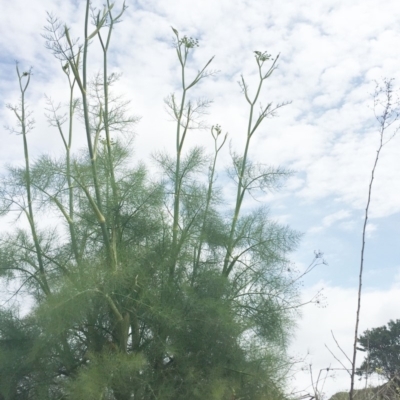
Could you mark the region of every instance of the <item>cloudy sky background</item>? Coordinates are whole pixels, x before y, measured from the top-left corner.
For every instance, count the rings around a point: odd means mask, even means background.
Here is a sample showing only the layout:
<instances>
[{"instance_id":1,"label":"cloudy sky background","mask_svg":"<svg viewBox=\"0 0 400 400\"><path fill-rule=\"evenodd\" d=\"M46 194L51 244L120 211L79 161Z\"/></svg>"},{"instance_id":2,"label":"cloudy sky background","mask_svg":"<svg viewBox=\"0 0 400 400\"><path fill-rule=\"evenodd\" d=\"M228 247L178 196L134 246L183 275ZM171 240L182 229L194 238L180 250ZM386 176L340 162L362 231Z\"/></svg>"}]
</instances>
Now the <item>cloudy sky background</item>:
<instances>
[{"instance_id":1,"label":"cloudy sky background","mask_svg":"<svg viewBox=\"0 0 400 400\"><path fill-rule=\"evenodd\" d=\"M132 113L142 117L136 128L136 159L146 161L154 150L173 150L174 128L169 116L165 113L163 100L168 94L179 90L179 66L172 45L173 34L170 25L179 30L181 34L198 38L200 43L189 65L193 74L215 55L211 68L220 72L200 84L195 94L214 101L206 120L210 125L219 123L228 134L234 149L240 149L245 137L248 109L237 82L243 74L253 94L257 81L253 50L266 51L274 55L280 53L279 67L267 82L260 98L261 103L291 101L290 105L281 109L277 118L268 120L261 126L252 143L251 156L253 160L289 167L297 171L282 191L257 198L269 206L274 217L305 234L293 261L303 270L313 258L314 250L322 251L328 264L320 266L305 278L304 301L324 287L324 307L307 306L303 309L297 335L291 347L292 353L312 364L315 376L321 368L341 367L325 348L326 343L343 360L331 337L331 329L341 345L350 356L354 326L363 216L370 174L379 141L378 126L374 119L372 94L375 80L397 78L400 65L400 7L397 1L361 0L226 0L193 2L186 0L128 1L124 22L117 26L113 35L110 72L124 72L116 90L131 100ZM58 155L62 145L57 133L49 127L44 116L45 94L57 101L65 101L68 90L59 62L45 49L42 35L48 10L70 26L72 37L83 37L84 2L67 0L13 1L1 0L0 73L0 118L2 125L14 125L13 115L5 107L5 103L14 103L19 99L14 60L19 60L21 71L34 67L28 98L36 123L36 128L29 137L32 158L44 152ZM399 245L400 223L399 134L384 149L378 166L373 192L366 250L364 290L360 330L375 327L400 317L400 249ZM0 127L0 170L8 163L19 164L23 161L21 139ZM348 390L349 380L345 373L337 371L334 378L326 379L324 390L328 396L339 390ZM299 372L291 383L293 390L306 389L310 384L309 373ZM190 144L212 145L209 133L195 130L189 139ZM92 73L97 72L100 59L94 44L90 49ZM225 146L220 165L229 161L229 146ZM84 144L84 136L75 138L76 149ZM400 85L395 79L395 89Z\"/></svg>"}]
</instances>

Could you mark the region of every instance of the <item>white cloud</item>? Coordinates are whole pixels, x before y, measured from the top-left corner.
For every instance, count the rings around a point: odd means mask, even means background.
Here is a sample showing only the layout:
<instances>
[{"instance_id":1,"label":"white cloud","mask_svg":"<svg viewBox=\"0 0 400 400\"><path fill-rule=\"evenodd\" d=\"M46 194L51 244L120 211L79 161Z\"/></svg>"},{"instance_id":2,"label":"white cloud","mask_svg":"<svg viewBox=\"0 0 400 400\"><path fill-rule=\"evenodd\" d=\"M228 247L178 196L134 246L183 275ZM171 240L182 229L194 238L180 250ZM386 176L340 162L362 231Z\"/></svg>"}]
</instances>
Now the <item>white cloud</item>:
<instances>
[{"instance_id":1,"label":"white cloud","mask_svg":"<svg viewBox=\"0 0 400 400\"><path fill-rule=\"evenodd\" d=\"M204 81L197 94L214 99L209 124L218 122L229 133L236 149L243 143L247 122L248 110L236 82L243 72L253 92L257 79L252 50L267 49L274 54L282 51L279 68L266 84L266 90L261 97L262 102L292 100L292 104L280 111L280 119L267 121L254 138L252 156L262 162L288 164L306 174L303 186L294 188L294 194L313 202L333 196L351 208L360 209L364 206L369 174L376 148L377 139L375 130L371 128L372 112L366 106L372 104L368 94L372 89L371 80L382 75L394 76L400 63L400 56L392 51L400 36L396 21L400 13L393 0L382 4L377 0L346 2L335 0L323 2L290 2L283 5L274 1L274 7L265 8L257 1L213 2L209 0L189 6L182 0L166 2L154 1L129 6L124 22L116 26L111 58L114 70L125 72L120 86L132 100L132 112L143 117L137 128L137 146L143 159L154 150L154 142L160 148L173 149L173 127L164 111L163 98L179 87L179 66L170 45L172 37L171 25L188 35L201 37L201 46L193 55L193 73L212 56L216 55L212 68L222 71L217 78ZM57 97L64 85L58 64L43 47L42 27L45 23L45 10L53 11L69 24L74 37L80 36L83 6L70 2L41 2L40 6L21 0L5 7L4 14L8 16L0 44L8 59L1 72L17 58L28 65L33 64L38 78L42 79L39 90L34 78L30 95L31 104L43 105L39 98L44 93ZM400 162L395 150L399 141L393 141L384 149L375 186L376 192L371 212L376 216L387 216L400 211L396 194L400 189L400 181L396 175ZM41 108L34 111L39 127L30 143L46 143L46 149L54 148L60 140L48 130ZM7 151L0 152L1 159L10 160L20 158L16 141L10 138ZM199 132L190 136L189 143L207 144L208 134ZM14 80L9 78L5 98L15 98L16 92L10 92ZM96 44L90 47L90 56L96 55ZM5 120L11 121L12 117L2 111ZM228 155L225 150L221 158L227 161ZM36 145L38 153L42 146ZM33 12L38 18L31 18Z\"/></svg>"},{"instance_id":2,"label":"white cloud","mask_svg":"<svg viewBox=\"0 0 400 400\"><path fill-rule=\"evenodd\" d=\"M370 237L374 236L374 233L377 229L377 224L369 223L368 223L366 227L366 237L368 238L372 238Z\"/></svg>"},{"instance_id":3,"label":"white cloud","mask_svg":"<svg viewBox=\"0 0 400 400\"><path fill-rule=\"evenodd\" d=\"M347 210L342 210L338 211L325 217L322 222L324 227L329 227L333 224L344 219L346 219L351 215L349 211Z\"/></svg>"},{"instance_id":4,"label":"white cloud","mask_svg":"<svg viewBox=\"0 0 400 400\"><path fill-rule=\"evenodd\" d=\"M313 226L309 230L310 233L314 233L322 231L324 229L330 228L333 225L340 221L346 220L339 225L344 228L347 229L348 225L352 221L346 221L351 215L350 211L348 210L342 209L338 211L328 215L323 218L320 225Z\"/></svg>"}]
</instances>

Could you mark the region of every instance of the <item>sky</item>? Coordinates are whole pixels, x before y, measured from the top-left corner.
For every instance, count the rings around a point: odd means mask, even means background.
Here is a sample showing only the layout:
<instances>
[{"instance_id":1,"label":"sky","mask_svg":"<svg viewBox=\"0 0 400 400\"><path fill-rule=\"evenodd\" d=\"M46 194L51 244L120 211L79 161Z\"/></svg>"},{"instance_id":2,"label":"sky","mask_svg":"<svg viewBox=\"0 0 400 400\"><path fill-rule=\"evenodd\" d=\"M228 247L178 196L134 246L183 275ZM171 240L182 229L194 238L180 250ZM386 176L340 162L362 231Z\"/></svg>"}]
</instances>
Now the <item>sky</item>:
<instances>
[{"instance_id":1,"label":"sky","mask_svg":"<svg viewBox=\"0 0 400 400\"><path fill-rule=\"evenodd\" d=\"M195 96L213 100L206 123L221 125L233 149L240 149L245 137L248 108L237 82L243 74L252 94L257 83L254 51L267 51L274 56L280 54L277 71L267 80L260 99L262 104L292 102L279 110L275 118L266 121L255 135L250 154L253 161L283 166L296 171L281 191L260 196L256 199L270 207L271 216L304 234L300 246L291 259L303 271L312 259L315 251L322 251L327 264L318 266L304 278L303 298L305 302L323 289L321 306L305 306L290 348L292 354L305 361L296 365L307 369L296 373L290 383L292 391L310 390L310 363L315 377L321 369L341 367L325 346L329 347L341 361L346 362L332 339L331 329L343 349L350 355L353 340L361 246L361 234L371 172L379 142L379 126L374 116L373 97L376 82L394 78L394 102L399 82L400 53L396 50L400 41L400 5L395 0L204 0L197 2L186 0L127 0L128 8L121 23L116 26L111 47L111 72L123 73L115 90L131 100L132 114L142 117L135 129L135 160L147 162L155 150L173 151L174 127L164 107L164 98L179 88L179 66L172 44L172 26L183 35L198 38L200 44L189 64L189 73L193 74L215 55L210 68L217 72L196 87ZM28 100L37 125L29 137L33 159L43 153L58 154L63 143L45 119L46 95L62 103L68 94L59 62L45 48L42 35L48 11L69 26L74 37L83 36L84 2L68 0L10 1L1 0L0 68L0 170L7 164L20 164L23 160L21 138L8 132L2 125L14 125L13 115L4 105L18 101L15 61L19 62L22 71L32 67L33 73ZM373 188L367 234L360 331L386 324L391 319L400 319L400 249L399 245L400 223L399 134L384 146L377 168ZM327 377L323 390L327 396L350 387L346 372L336 370L334 376ZM189 138L189 145L199 144L211 148L210 134L196 130ZM91 73L96 73L100 59L94 44L90 49L92 58ZM229 162L229 146L225 146L221 159L221 166ZM75 140L76 149L84 144L83 136ZM248 201L246 208L255 205Z\"/></svg>"}]
</instances>

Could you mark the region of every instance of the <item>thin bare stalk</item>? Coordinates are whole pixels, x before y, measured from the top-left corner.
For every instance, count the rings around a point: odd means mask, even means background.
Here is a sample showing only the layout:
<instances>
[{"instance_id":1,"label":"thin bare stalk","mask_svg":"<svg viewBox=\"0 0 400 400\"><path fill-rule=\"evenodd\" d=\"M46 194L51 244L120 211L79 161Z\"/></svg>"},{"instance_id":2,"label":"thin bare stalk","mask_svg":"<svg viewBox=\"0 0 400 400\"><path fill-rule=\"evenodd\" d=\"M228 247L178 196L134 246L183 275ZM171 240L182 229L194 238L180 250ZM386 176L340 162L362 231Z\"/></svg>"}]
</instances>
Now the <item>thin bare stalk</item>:
<instances>
[{"instance_id":1,"label":"thin bare stalk","mask_svg":"<svg viewBox=\"0 0 400 400\"><path fill-rule=\"evenodd\" d=\"M331 329L331 334L337 346L342 353L350 363L352 362L345 352L339 344L332 330Z\"/></svg>"},{"instance_id":2,"label":"thin bare stalk","mask_svg":"<svg viewBox=\"0 0 400 400\"><path fill-rule=\"evenodd\" d=\"M384 142L384 134L391 125L397 121L400 115L400 112L398 108L399 103L393 99L393 93L392 80L384 79L384 85L382 88L377 85L374 96L374 106L375 116L379 124L379 143L374 162L369 183L368 192L367 203L365 211L362 235L361 258L360 262L357 307L353 349L351 380L349 399L353 400L354 396L354 384L356 369L357 346L359 323L361 307L362 283L364 264L364 258L366 239L366 232L372 193L373 183L375 178L375 174L379 159L383 146L391 140L397 132L399 128L395 129L393 134ZM383 112L379 115L376 114L376 107L379 105L383 106ZM384 97L383 102L378 99L379 95L383 93Z\"/></svg>"}]
</instances>

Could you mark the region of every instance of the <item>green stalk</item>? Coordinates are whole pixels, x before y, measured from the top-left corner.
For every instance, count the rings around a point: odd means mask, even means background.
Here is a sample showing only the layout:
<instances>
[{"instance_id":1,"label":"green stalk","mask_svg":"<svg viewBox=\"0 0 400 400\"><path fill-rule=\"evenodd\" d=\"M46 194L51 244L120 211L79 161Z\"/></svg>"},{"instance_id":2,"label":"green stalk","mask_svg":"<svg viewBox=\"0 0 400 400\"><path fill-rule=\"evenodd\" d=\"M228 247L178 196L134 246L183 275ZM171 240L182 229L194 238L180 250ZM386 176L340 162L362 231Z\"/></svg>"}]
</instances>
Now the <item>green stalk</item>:
<instances>
[{"instance_id":1,"label":"green stalk","mask_svg":"<svg viewBox=\"0 0 400 400\"><path fill-rule=\"evenodd\" d=\"M221 145L218 147L217 141L220 134L221 130L218 126L216 127L212 126L211 130L214 140L214 144L215 148L214 155L209 177L209 182L207 191L206 202L202 224L200 233L199 244L197 254L195 249L195 261L193 266L193 270L191 284L193 286L197 271L199 267L202 248L204 241L204 237L208 214L211 201L214 180L216 165L217 160L219 152L225 143L227 138L227 133L225 136ZM214 128L217 134L214 137Z\"/></svg>"},{"instance_id":2,"label":"green stalk","mask_svg":"<svg viewBox=\"0 0 400 400\"><path fill-rule=\"evenodd\" d=\"M88 23L89 17L90 1L87 0L86 5L84 36L85 37L83 49L82 78L82 82L81 89L84 119L87 141L88 149L90 158L93 182L95 191L96 203L96 207L99 214L98 219L106 249L107 257L111 265L112 269L115 269L116 264L114 259L107 227L106 220L103 213L102 206L102 202L100 190L100 186L98 181L96 161L96 155L93 149L91 137L91 132L89 118L89 113L87 95L87 57L89 41L93 36L94 34L88 35ZM102 21L98 24L104 24L105 19L103 15ZM98 26L95 32L95 34L100 30L101 26ZM77 73L76 68L74 68L74 73Z\"/></svg>"},{"instance_id":3,"label":"green stalk","mask_svg":"<svg viewBox=\"0 0 400 400\"><path fill-rule=\"evenodd\" d=\"M250 110L248 123L246 143L242 161L239 172L237 190L236 201L229 237L226 254L224 259L223 272L222 270L223 275L228 276L232 270L237 260L238 259L232 256L235 240L236 225L239 218L241 208L246 191L246 188L243 184L243 179L246 171L246 167L251 138L258 127L267 114L266 114L269 108L269 104L262 112L253 126L253 120L254 106L258 99L260 94L263 82L266 79L272 74L279 56L275 60L267 73L263 76L262 69L263 63L270 57L256 51L256 58L260 79L256 94L252 102L248 96L247 87L243 77L242 78L242 86L246 99L250 106Z\"/></svg>"},{"instance_id":4,"label":"green stalk","mask_svg":"<svg viewBox=\"0 0 400 400\"><path fill-rule=\"evenodd\" d=\"M112 208L115 213L112 223L112 243L113 259L117 265L117 242L120 238L119 208L118 207L118 190L115 177L115 173L112 158L112 152L109 122L109 108L108 75L108 55L107 55L114 23L116 21L121 17L125 9L125 5L124 5L120 14L115 18L112 17L109 0L107 0L108 14L110 18L110 23L106 43L104 43L99 30L98 35L103 52L103 79L104 101L104 111L103 115L106 140L108 162L108 166L110 173L111 186L113 199L113 203Z\"/></svg>"},{"instance_id":5,"label":"green stalk","mask_svg":"<svg viewBox=\"0 0 400 400\"><path fill-rule=\"evenodd\" d=\"M190 120L191 107L190 102L188 103L187 120L182 133L181 132L182 119L184 111L187 91L198 83L204 76L204 71L212 61L213 57L207 62L203 69L198 72L196 77L190 84L186 86L185 69L189 50L198 44L184 37L183 39L179 39L179 33L173 28L172 28L177 38L178 43L176 49L179 61L181 65L181 81L183 90L180 107L178 113L175 108L175 104L173 101L174 112L177 119L176 142L176 157L174 191L173 231L172 244L171 261L169 273L169 279L171 280L174 275L180 247L178 241L178 240L180 205L180 199L182 183L180 175L182 150L189 126Z\"/></svg>"},{"instance_id":6,"label":"green stalk","mask_svg":"<svg viewBox=\"0 0 400 400\"><path fill-rule=\"evenodd\" d=\"M37 234L32 203L32 201L30 167L29 155L27 139L26 114L25 113L25 94L30 82L30 73L25 72L21 75L17 66L16 65L17 74L19 79L19 83L21 95L21 116L15 110L15 112L21 124L21 131L23 138L23 140L25 163L26 189L28 202L28 210L26 213L30 227L39 266L39 274L41 278L42 286L41 284L43 290L46 295L50 295L51 293L47 280L45 272L41 246ZM22 78L26 76L28 78L24 86L22 83Z\"/></svg>"},{"instance_id":7,"label":"green stalk","mask_svg":"<svg viewBox=\"0 0 400 400\"><path fill-rule=\"evenodd\" d=\"M181 140L181 131L181 124L185 103L187 90L185 86L185 66L188 54L188 50L185 45L185 51L184 56L182 59L181 45L178 44L177 50L178 56L181 66L181 81L183 90L179 112L177 120L176 141L176 162L175 171L174 194L173 232L172 249L172 257L169 276L172 280L176 266L177 256L179 220L180 206L180 200L181 182L179 178L180 172L181 154L186 134L189 121L189 117Z\"/></svg>"},{"instance_id":8,"label":"green stalk","mask_svg":"<svg viewBox=\"0 0 400 400\"><path fill-rule=\"evenodd\" d=\"M170 276L172 277L174 273L176 267L177 257L178 256L177 251L178 237L179 223L180 203L181 181L179 178L180 176L180 172L181 154L184 141L184 137L180 141L180 134L181 122L186 93L185 89L182 96L181 106L178 120L176 138L176 164L175 171L174 202L173 225L172 257L172 262L170 272ZM185 131L186 134L187 125ZM184 75L184 72L181 73Z\"/></svg>"},{"instance_id":9,"label":"green stalk","mask_svg":"<svg viewBox=\"0 0 400 400\"><path fill-rule=\"evenodd\" d=\"M243 178L246 170L246 166L251 137L252 137L252 125L253 117L254 105L258 98L261 88L263 80L260 80L258 88L257 93L254 100L250 104L250 108L249 119L248 123L246 144L243 156L243 158L239 173L239 178L237 188L236 203L233 217L230 232L227 250L226 255L224 261L223 274L228 276L233 267L232 263L229 265L230 260L232 256L232 253L234 241L234 236L236 229L237 222L239 217L242 204L246 189L243 186Z\"/></svg>"},{"instance_id":10,"label":"green stalk","mask_svg":"<svg viewBox=\"0 0 400 400\"><path fill-rule=\"evenodd\" d=\"M78 265L79 266L81 262L81 259L76 236L74 221L74 192L71 175L71 155L72 139L72 135L73 117L75 108L73 104L73 96L74 82L71 86L70 98L69 115L69 125L68 146L66 151L67 176L69 199L69 215L72 222L69 226L71 238L72 246L75 258Z\"/></svg>"},{"instance_id":11,"label":"green stalk","mask_svg":"<svg viewBox=\"0 0 400 400\"><path fill-rule=\"evenodd\" d=\"M57 125L60 133L63 140L66 152L66 171L68 187L68 195L69 209L67 221L68 223L70 234L73 253L78 266L79 267L81 263L81 259L76 233L74 221L74 190L72 182L71 171L71 155L73 127L73 119L75 110L75 106L73 98L74 88L76 80L71 81L69 73L65 71L68 78L70 88L69 111L68 143L65 141L63 132L59 123L57 121Z\"/></svg>"}]
</instances>

